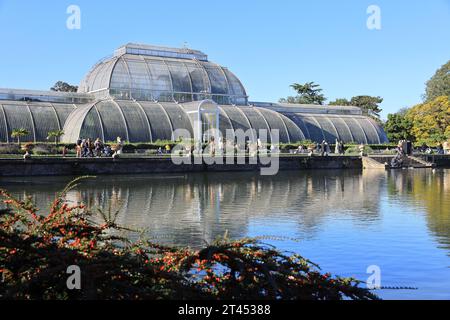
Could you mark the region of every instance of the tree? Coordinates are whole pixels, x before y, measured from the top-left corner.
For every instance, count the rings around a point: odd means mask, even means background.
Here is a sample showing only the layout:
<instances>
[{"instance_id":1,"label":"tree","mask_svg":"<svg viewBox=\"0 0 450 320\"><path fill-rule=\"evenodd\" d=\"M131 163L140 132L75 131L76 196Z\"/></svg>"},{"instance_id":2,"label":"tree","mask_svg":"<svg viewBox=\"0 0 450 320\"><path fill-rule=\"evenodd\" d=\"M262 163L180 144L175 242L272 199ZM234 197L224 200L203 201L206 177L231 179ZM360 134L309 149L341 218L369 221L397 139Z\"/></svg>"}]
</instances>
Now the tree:
<instances>
[{"instance_id":1,"label":"tree","mask_svg":"<svg viewBox=\"0 0 450 320\"><path fill-rule=\"evenodd\" d=\"M436 71L435 75L426 83L426 92L424 98L425 102L429 102L435 99L440 96L450 96L450 60Z\"/></svg>"},{"instance_id":2,"label":"tree","mask_svg":"<svg viewBox=\"0 0 450 320\"><path fill-rule=\"evenodd\" d=\"M414 141L415 140L412 133L412 129L413 125L411 120L406 116L408 109L403 109L398 112L394 114L389 114L388 119L384 126L384 128L390 141L393 142L401 140L410 140Z\"/></svg>"},{"instance_id":3,"label":"tree","mask_svg":"<svg viewBox=\"0 0 450 320\"><path fill-rule=\"evenodd\" d=\"M296 91L298 95L293 97L291 96L279 100L280 103L291 103L306 104L310 104L323 105L326 100L323 94L321 94L322 90L319 85L312 82L307 83L303 84L294 83L291 87Z\"/></svg>"},{"instance_id":4,"label":"tree","mask_svg":"<svg viewBox=\"0 0 450 320\"><path fill-rule=\"evenodd\" d=\"M55 83L55 85L49 90L60 92L77 92L78 88L78 86L74 86L62 81L59 81Z\"/></svg>"},{"instance_id":5,"label":"tree","mask_svg":"<svg viewBox=\"0 0 450 320\"><path fill-rule=\"evenodd\" d=\"M440 143L450 138L450 98L447 96L441 96L427 103L416 105L407 112L406 116L412 123L412 133L417 141L420 143L435 144Z\"/></svg>"},{"instance_id":6,"label":"tree","mask_svg":"<svg viewBox=\"0 0 450 320\"><path fill-rule=\"evenodd\" d=\"M375 97L364 95L360 95L362 96L356 96L351 99L350 104L350 105L358 107L360 107L365 114L372 115L378 118L381 116L379 115L382 111L382 110L379 106L379 104L383 102L383 98L379 97L380 96Z\"/></svg>"},{"instance_id":7,"label":"tree","mask_svg":"<svg viewBox=\"0 0 450 320\"><path fill-rule=\"evenodd\" d=\"M64 135L64 131L62 130L54 130L56 131L52 131L48 132L48 138L46 139L54 138L55 145L59 144L58 143L58 139L63 135Z\"/></svg>"},{"instance_id":8,"label":"tree","mask_svg":"<svg viewBox=\"0 0 450 320\"><path fill-rule=\"evenodd\" d=\"M338 106L349 106L351 105L350 101L344 98L337 98L336 100L329 103L329 105Z\"/></svg>"},{"instance_id":9,"label":"tree","mask_svg":"<svg viewBox=\"0 0 450 320\"><path fill-rule=\"evenodd\" d=\"M30 133L29 131L23 128L19 128L21 129L14 129L12 132L11 137L18 140L17 141L17 142L20 147L20 141L21 137L23 137L29 135Z\"/></svg>"}]
</instances>

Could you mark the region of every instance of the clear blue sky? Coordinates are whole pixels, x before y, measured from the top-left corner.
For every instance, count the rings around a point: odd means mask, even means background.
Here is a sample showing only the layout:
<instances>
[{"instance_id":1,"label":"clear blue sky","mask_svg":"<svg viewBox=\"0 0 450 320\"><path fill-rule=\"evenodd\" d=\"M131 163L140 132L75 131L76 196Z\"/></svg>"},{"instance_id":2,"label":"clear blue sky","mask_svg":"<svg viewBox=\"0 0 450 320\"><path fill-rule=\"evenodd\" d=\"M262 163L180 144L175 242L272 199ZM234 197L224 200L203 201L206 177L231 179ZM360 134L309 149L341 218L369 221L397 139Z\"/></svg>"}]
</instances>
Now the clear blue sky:
<instances>
[{"instance_id":1,"label":"clear blue sky","mask_svg":"<svg viewBox=\"0 0 450 320\"><path fill-rule=\"evenodd\" d=\"M115 48L127 42L134 42L181 47L186 41L189 47L202 50L209 55L210 60L230 68L242 81L252 101L274 101L293 93L289 86L294 82L314 81L322 86L329 100L363 94L382 96L385 100L382 106L385 111L383 115L420 102L425 83L441 65L450 59L450 0L413 1L399 0L352 0L332 1L276 0L178 1L173 0L127 1L44 0L36 1L0 0L0 88L48 89L57 79L78 84L84 75L97 60L112 53ZM81 30L66 29L67 7L76 3L81 9ZM381 8L381 30L367 30L367 7L374 4Z\"/></svg>"}]
</instances>

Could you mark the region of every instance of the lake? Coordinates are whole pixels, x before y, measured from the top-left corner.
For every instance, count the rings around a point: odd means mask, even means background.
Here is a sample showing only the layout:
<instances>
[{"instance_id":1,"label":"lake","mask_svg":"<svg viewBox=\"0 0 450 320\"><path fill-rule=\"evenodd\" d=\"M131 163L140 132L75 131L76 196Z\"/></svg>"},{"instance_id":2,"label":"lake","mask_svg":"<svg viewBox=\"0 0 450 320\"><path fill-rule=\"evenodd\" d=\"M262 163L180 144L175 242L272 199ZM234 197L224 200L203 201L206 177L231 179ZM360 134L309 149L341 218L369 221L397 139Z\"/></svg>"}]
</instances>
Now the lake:
<instances>
[{"instance_id":1,"label":"lake","mask_svg":"<svg viewBox=\"0 0 450 320\"><path fill-rule=\"evenodd\" d=\"M437 169L388 171L379 170L357 171L287 171L271 177L263 176L253 172L123 176L104 176L85 181L67 195L69 201L82 202L91 207L118 213L118 224L146 230L146 237L158 242L196 247L212 241L226 232L233 238L265 236L265 242L276 245L280 249L298 253L319 264L324 271L343 276L353 276L364 281L371 275L367 273L368 266L378 266L381 271L381 285L387 287L410 287L418 290L377 290L377 294L386 299L450 299L450 169ZM50 177L46 178L0 178L0 186L20 198L30 195L41 209L46 209L56 194L70 181L71 177Z\"/></svg>"}]
</instances>

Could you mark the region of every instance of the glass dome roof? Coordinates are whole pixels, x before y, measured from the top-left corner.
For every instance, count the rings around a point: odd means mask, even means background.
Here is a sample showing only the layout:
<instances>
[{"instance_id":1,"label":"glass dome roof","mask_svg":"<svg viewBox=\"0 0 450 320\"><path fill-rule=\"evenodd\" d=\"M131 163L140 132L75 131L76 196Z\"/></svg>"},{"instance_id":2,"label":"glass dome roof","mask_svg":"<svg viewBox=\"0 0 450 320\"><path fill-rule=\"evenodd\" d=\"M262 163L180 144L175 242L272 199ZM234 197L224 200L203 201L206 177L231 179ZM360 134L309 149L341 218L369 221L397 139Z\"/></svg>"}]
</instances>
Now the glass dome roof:
<instances>
[{"instance_id":1,"label":"glass dome roof","mask_svg":"<svg viewBox=\"0 0 450 320\"><path fill-rule=\"evenodd\" d=\"M128 44L116 50L114 56L96 64L81 83L79 89L79 93L93 93L100 96L105 94L120 99L131 99L144 101L181 102L197 101L211 99L220 104L230 104L243 105L247 104L247 95L245 89L239 79L230 71L226 68L210 62L205 54L199 51L188 49L179 49L133 44Z\"/></svg>"}]
</instances>

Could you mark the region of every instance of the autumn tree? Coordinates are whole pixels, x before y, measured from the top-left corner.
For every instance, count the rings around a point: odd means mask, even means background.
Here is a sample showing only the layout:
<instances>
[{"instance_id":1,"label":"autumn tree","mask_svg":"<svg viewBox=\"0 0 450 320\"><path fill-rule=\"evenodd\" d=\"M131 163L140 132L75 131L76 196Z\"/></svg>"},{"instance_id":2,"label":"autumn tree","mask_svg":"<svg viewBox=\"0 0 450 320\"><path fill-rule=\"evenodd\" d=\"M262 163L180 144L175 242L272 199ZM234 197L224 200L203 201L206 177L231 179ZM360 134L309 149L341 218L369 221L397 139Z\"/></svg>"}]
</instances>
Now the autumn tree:
<instances>
[{"instance_id":1,"label":"autumn tree","mask_svg":"<svg viewBox=\"0 0 450 320\"><path fill-rule=\"evenodd\" d=\"M447 96L441 96L429 102L417 105L410 109L405 115L412 124L412 134L419 143L435 144L440 143L450 138L450 98Z\"/></svg>"},{"instance_id":2,"label":"autumn tree","mask_svg":"<svg viewBox=\"0 0 450 320\"><path fill-rule=\"evenodd\" d=\"M388 139L392 142L403 140L415 140L412 134L412 129L413 125L411 120L406 116L408 109L405 108L394 114L389 114L386 122L384 126Z\"/></svg>"},{"instance_id":3,"label":"autumn tree","mask_svg":"<svg viewBox=\"0 0 450 320\"><path fill-rule=\"evenodd\" d=\"M450 60L436 71L435 75L426 83L426 92L424 98L425 102L429 102L441 96L445 96L450 97Z\"/></svg>"}]
</instances>

